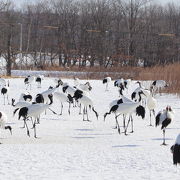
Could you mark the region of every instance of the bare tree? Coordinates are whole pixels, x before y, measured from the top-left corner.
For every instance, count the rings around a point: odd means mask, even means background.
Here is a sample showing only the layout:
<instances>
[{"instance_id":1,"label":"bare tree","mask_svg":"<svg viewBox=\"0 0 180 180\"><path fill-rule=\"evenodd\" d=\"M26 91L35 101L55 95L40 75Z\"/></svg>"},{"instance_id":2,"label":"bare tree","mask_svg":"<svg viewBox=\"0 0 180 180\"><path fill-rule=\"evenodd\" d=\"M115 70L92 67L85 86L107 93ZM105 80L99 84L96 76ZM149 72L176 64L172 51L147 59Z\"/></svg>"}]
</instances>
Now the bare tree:
<instances>
[{"instance_id":1,"label":"bare tree","mask_svg":"<svg viewBox=\"0 0 180 180\"><path fill-rule=\"evenodd\" d=\"M7 76L11 76L11 72L12 64L15 59L15 57L17 54L17 45L16 47L17 41L16 37L17 31L16 23L17 17L17 11L16 13L13 9L13 5L10 1L6 1L5 5L1 3L1 28L2 26L1 31L3 40L1 43L1 52L6 61L6 74Z\"/></svg>"}]
</instances>

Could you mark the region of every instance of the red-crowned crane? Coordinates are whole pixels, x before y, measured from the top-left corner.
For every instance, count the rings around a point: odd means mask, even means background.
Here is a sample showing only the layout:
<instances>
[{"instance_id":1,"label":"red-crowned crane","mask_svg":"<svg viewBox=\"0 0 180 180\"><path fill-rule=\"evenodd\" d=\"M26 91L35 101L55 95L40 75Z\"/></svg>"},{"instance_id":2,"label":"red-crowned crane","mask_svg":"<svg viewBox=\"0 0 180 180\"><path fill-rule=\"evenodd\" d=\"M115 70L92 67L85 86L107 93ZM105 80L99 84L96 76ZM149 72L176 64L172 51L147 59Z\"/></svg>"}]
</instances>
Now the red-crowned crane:
<instances>
[{"instance_id":1,"label":"red-crowned crane","mask_svg":"<svg viewBox=\"0 0 180 180\"><path fill-rule=\"evenodd\" d=\"M28 92L26 93L21 93L19 100L20 101L25 101L29 102L32 101L32 95Z\"/></svg>"},{"instance_id":2,"label":"red-crowned crane","mask_svg":"<svg viewBox=\"0 0 180 180\"><path fill-rule=\"evenodd\" d=\"M171 107L169 106L167 106L166 109L163 110L159 112L156 116L156 127L160 125L162 125L161 128L163 131L163 141L162 145L167 145L165 142L165 134L166 128L172 121L174 117L174 113Z\"/></svg>"},{"instance_id":3,"label":"red-crowned crane","mask_svg":"<svg viewBox=\"0 0 180 180\"><path fill-rule=\"evenodd\" d=\"M12 135L12 127L10 126L6 126L7 119L7 115L2 111L0 111L0 128L3 129L8 129Z\"/></svg>"},{"instance_id":4,"label":"red-crowned crane","mask_svg":"<svg viewBox=\"0 0 180 180\"><path fill-rule=\"evenodd\" d=\"M33 82L35 78L34 76L29 76L31 75L27 76L24 80L24 82L26 86L26 91L28 88L29 86L31 91L31 85Z\"/></svg>"},{"instance_id":5,"label":"red-crowned crane","mask_svg":"<svg viewBox=\"0 0 180 180\"><path fill-rule=\"evenodd\" d=\"M120 133L120 128L117 118L120 115L130 115L129 120L127 124L127 126L124 133L125 133L126 136L126 134L127 128L130 120L131 120L132 128L132 133L133 131L133 122L132 113L134 113L134 112L139 116L141 116L144 120L145 114L145 108L139 104L141 103L139 102L126 102L118 104L117 104L111 107L110 111L104 114L104 122L106 117L106 116L112 113L116 114L115 115L116 124L118 129L119 135Z\"/></svg>"},{"instance_id":6,"label":"red-crowned crane","mask_svg":"<svg viewBox=\"0 0 180 180\"><path fill-rule=\"evenodd\" d=\"M87 108L90 107L88 108L92 108L92 109L95 114L97 119L98 119L98 114L94 108L92 99L86 95L85 94L84 95L82 91L78 90L74 93L73 99L74 97L76 101L77 99L79 103L80 102L83 106L84 104L83 115L83 121L90 121L88 116L88 112ZM85 113L87 116L87 120L85 120L85 116L84 118Z\"/></svg>"},{"instance_id":7,"label":"red-crowned crane","mask_svg":"<svg viewBox=\"0 0 180 180\"><path fill-rule=\"evenodd\" d=\"M26 121L29 117L33 117L35 118L33 123L34 135L35 139L37 137L36 134L36 119L39 118L40 114L41 114L47 109L51 110L55 115L56 113L50 109L50 107L53 102L52 94L48 95L48 96L50 100L50 103L48 104L41 104L43 103L37 104L33 104L29 106L25 107L22 107L19 111L19 116L18 120L19 119L22 117L23 117L24 123L26 127L27 131L27 135L30 136L29 129L27 125Z\"/></svg>"},{"instance_id":8,"label":"red-crowned crane","mask_svg":"<svg viewBox=\"0 0 180 180\"><path fill-rule=\"evenodd\" d=\"M180 134L179 134L176 139L175 144L171 147L171 151L173 154L173 164L175 165L180 164Z\"/></svg>"},{"instance_id":9,"label":"red-crowned crane","mask_svg":"<svg viewBox=\"0 0 180 180\"><path fill-rule=\"evenodd\" d=\"M35 82L37 82L37 88L41 88L41 83L44 78L44 76L42 75L38 75L37 77L36 75Z\"/></svg>"},{"instance_id":10,"label":"red-crowned crane","mask_svg":"<svg viewBox=\"0 0 180 180\"><path fill-rule=\"evenodd\" d=\"M4 97L4 106L5 104L5 100L6 98L9 105L9 98L8 100L9 92L9 82L8 80L8 84L3 87L2 86L1 93Z\"/></svg>"},{"instance_id":11,"label":"red-crowned crane","mask_svg":"<svg viewBox=\"0 0 180 180\"><path fill-rule=\"evenodd\" d=\"M150 87L150 89L154 97L156 91L159 93L161 93L161 90L166 87L168 87L168 83L167 85L166 81L162 80L157 80L153 81Z\"/></svg>"},{"instance_id":12,"label":"red-crowned crane","mask_svg":"<svg viewBox=\"0 0 180 180\"><path fill-rule=\"evenodd\" d=\"M151 96L153 95L149 95L149 97L147 99L147 108L149 109L150 115L150 126L152 126L151 117L152 119L152 112L155 118L155 109L157 106L157 100L153 97Z\"/></svg>"},{"instance_id":13,"label":"red-crowned crane","mask_svg":"<svg viewBox=\"0 0 180 180\"><path fill-rule=\"evenodd\" d=\"M108 91L108 86L111 81L111 77L105 77L103 80L103 84L106 84L106 91Z\"/></svg>"},{"instance_id":14,"label":"red-crowned crane","mask_svg":"<svg viewBox=\"0 0 180 180\"><path fill-rule=\"evenodd\" d=\"M54 98L58 100L61 104L61 111L60 115L62 115L63 105L64 102L68 102L69 104L68 112L70 115L70 104L73 103L73 98L68 94L67 94L60 92L55 92L54 94Z\"/></svg>"}]
</instances>

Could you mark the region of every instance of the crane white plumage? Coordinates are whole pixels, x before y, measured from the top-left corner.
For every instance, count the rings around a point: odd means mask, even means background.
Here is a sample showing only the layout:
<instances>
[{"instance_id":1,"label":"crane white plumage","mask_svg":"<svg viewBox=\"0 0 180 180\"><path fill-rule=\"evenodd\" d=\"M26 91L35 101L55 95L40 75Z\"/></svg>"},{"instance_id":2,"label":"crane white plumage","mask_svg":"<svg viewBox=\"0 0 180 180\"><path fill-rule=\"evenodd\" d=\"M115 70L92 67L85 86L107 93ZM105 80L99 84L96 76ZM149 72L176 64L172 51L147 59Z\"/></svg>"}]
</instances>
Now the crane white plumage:
<instances>
[{"instance_id":1,"label":"crane white plumage","mask_svg":"<svg viewBox=\"0 0 180 180\"><path fill-rule=\"evenodd\" d=\"M121 98L114 100L109 104L110 110L114 105L118 105L124 103L134 103L134 101L132 101L132 100L128 98L123 95L122 94ZM123 121L124 131L126 129L125 125L125 121L126 117L123 113Z\"/></svg>"},{"instance_id":2,"label":"crane white plumage","mask_svg":"<svg viewBox=\"0 0 180 180\"><path fill-rule=\"evenodd\" d=\"M151 93L150 90L147 89L143 86L142 85L140 81L137 81L136 84L139 84L139 87L138 87L133 91L131 95L131 99L135 101L136 102L140 102L140 100L145 107L146 105L146 101L148 97L149 97Z\"/></svg>"},{"instance_id":3,"label":"crane white plumage","mask_svg":"<svg viewBox=\"0 0 180 180\"><path fill-rule=\"evenodd\" d=\"M62 89L63 93L65 93L69 94L73 97L75 92L77 89L71 86L67 83L63 83Z\"/></svg>"},{"instance_id":4,"label":"crane white plumage","mask_svg":"<svg viewBox=\"0 0 180 180\"><path fill-rule=\"evenodd\" d=\"M26 93L21 93L19 100L21 102L22 101L26 101L30 102L32 99L32 95L28 92L24 92Z\"/></svg>"},{"instance_id":5,"label":"crane white plumage","mask_svg":"<svg viewBox=\"0 0 180 180\"><path fill-rule=\"evenodd\" d=\"M173 164L175 165L180 164L180 134L179 134L176 139L175 144L171 147L171 151L173 154Z\"/></svg>"},{"instance_id":6,"label":"crane white plumage","mask_svg":"<svg viewBox=\"0 0 180 180\"><path fill-rule=\"evenodd\" d=\"M104 121L106 117L106 116L112 113L116 114L115 115L116 124L118 129L119 135L120 133L120 128L117 118L120 115L130 115L130 117L128 121L127 126L125 130L125 134L126 134L127 128L130 121L131 119L132 129L132 133L133 131L133 124L132 113L136 112L137 115L142 117L144 120L145 114L145 108L139 104L141 103L139 102L125 102L123 103L117 104L111 107L109 112L105 113L104 116Z\"/></svg>"},{"instance_id":7,"label":"crane white plumage","mask_svg":"<svg viewBox=\"0 0 180 180\"><path fill-rule=\"evenodd\" d=\"M15 99L12 99L12 106L16 108L13 113L14 116L15 114L20 108L29 106L32 104L30 102L24 101L19 101L15 103Z\"/></svg>"},{"instance_id":8,"label":"crane white plumage","mask_svg":"<svg viewBox=\"0 0 180 180\"><path fill-rule=\"evenodd\" d=\"M74 78L74 86L77 87L79 86L80 82L79 78L75 77Z\"/></svg>"},{"instance_id":9,"label":"crane white plumage","mask_svg":"<svg viewBox=\"0 0 180 180\"><path fill-rule=\"evenodd\" d=\"M23 117L24 123L26 127L27 131L27 135L30 136L29 129L26 122L27 118L31 117L34 118L33 127L34 131L34 135L35 139L37 137L36 134L36 119L39 118L40 114L41 114L47 109L51 110L55 115L56 113L50 109L50 107L53 102L53 95L51 94L49 95L48 96L50 100L50 103L48 104L41 104L43 103L37 104L33 104L29 106L25 107L22 107L19 111L19 116L18 120L19 119L22 117Z\"/></svg>"},{"instance_id":10,"label":"crane white plumage","mask_svg":"<svg viewBox=\"0 0 180 180\"><path fill-rule=\"evenodd\" d=\"M2 86L1 93L4 97L4 106L5 104L5 100L6 98L9 105L9 80L7 84L7 86L6 84L3 88Z\"/></svg>"},{"instance_id":11,"label":"crane white plumage","mask_svg":"<svg viewBox=\"0 0 180 180\"><path fill-rule=\"evenodd\" d=\"M105 91L108 91L108 86L111 81L111 77L105 77L103 80L103 84L106 84L106 88Z\"/></svg>"},{"instance_id":12,"label":"crane white plumage","mask_svg":"<svg viewBox=\"0 0 180 180\"><path fill-rule=\"evenodd\" d=\"M153 95L149 95L147 99L147 108L149 109L150 115L150 126L152 126L151 118L152 116L152 112L155 118L155 109L157 106L157 100L153 97L151 96Z\"/></svg>"},{"instance_id":13,"label":"crane white plumage","mask_svg":"<svg viewBox=\"0 0 180 180\"><path fill-rule=\"evenodd\" d=\"M6 114L2 111L0 111L0 128L3 129L8 129L12 135L12 127L8 125L6 127L7 119L8 119Z\"/></svg>"},{"instance_id":14,"label":"crane white plumage","mask_svg":"<svg viewBox=\"0 0 180 180\"><path fill-rule=\"evenodd\" d=\"M162 125L161 128L162 131L163 129L163 141L162 145L166 145L165 140L165 135L166 127L171 123L174 118L174 113L171 107L169 106L167 106L166 109L163 110L159 112L156 116L156 127L160 125Z\"/></svg>"},{"instance_id":15,"label":"crane white plumage","mask_svg":"<svg viewBox=\"0 0 180 180\"><path fill-rule=\"evenodd\" d=\"M79 103L80 102L83 106L84 104L83 115L83 121L89 121L90 121L88 116L88 112L87 108L90 107L88 108L92 108L92 109L95 114L97 119L98 119L98 114L94 107L92 99L88 96L83 94L83 92L78 90L74 93L73 99L74 97L77 102L77 99ZM87 120L85 120L84 115L86 114L87 116Z\"/></svg>"},{"instance_id":16,"label":"crane white plumage","mask_svg":"<svg viewBox=\"0 0 180 180\"><path fill-rule=\"evenodd\" d=\"M132 100L128 98L123 95L122 94L121 98L117 99L112 101L109 105L110 108L115 105L118 104L129 102L129 103L133 103L135 101L132 101Z\"/></svg>"},{"instance_id":17,"label":"crane white plumage","mask_svg":"<svg viewBox=\"0 0 180 180\"><path fill-rule=\"evenodd\" d=\"M54 98L58 100L61 104L61 111L60 115L62 115L63 105L64 102L68 102L69 103L69 107L68 112L70 115L70 106L72 102L73 104L73 100L71 96L61 92L55 92L54 94Z\"/></svg>"},{"instance_id":18,"label":"crane white plumage","mask_svg":"<svg viewBox=\"0 0 180 180\"><path fill-rule=\"evenodd\" d=\"M136 102L141 102L142 100L147 98L146 94L144 93L144 89L143 89L139 87L135 89L133 93L132 91L131 98L132 100Z\"/></svg>"},{"instance_id":19,"label":"crane white plumage","mask_svg":"<svg viewBox=\"0 0 180 180\"><path fill-rule=\"evenodd\" d=\"M35 79L35 82L37 82L37 88L41 88L41 84L43 79L44 79L44 75L37 75Z\"/></svg>"},{"instance_id":20,"label":"crane white plumage","mask_svg":"<svg viewBox=\"0 0 180 180\"><path fill-rule=\"evenodd\" d=\"M33 82L35 78L34 76L29 76L31 75L27 76L24 80L24 82L26 86L26 91L28 88L29 86L31 91L31 85Z\"/></svg>"},{"instance_id":21,"label":"crane white plumage","mask_svg":"<svg viewBox=\"0 0 180 180\"><path fill-rule=\"evenodd\" d=\"M42 92L36 95L36 101L37 103L45 103L45 104L49 103L49 97L47 97L51 94L54 94L55 92L58 88L60 84L59 84L55 87L50 87L49 89ZM39 102L37 100L38 97L39 101Z\"/></svg>"},{"instance_id":22,"label":"crane white plumage","mask_svg":"<svg viewBox=\"0 0 180 180\"><path fill-rule=\"evenodd\" d=\"M74 85L75 87L73 88L78 89L83 91L90 92L92 89L92 87L89 82L87 82L84 84L80 83L80 80L78 78L74 77Z\"/></svg>"},{"instance_id":23,"label":"crane white plumage","mask_svg":"<svg viewBox=\"0 0 180 180\"><path fill-rule=\"evenodd\" d=\"M79 84L79 86L77 88L83 91L90 92L92 89L92 87L89 82L84 83L86 84Z\"/></svg>"},{"instance_id":24,"label":"crane white plumage","mask_svg":"<svg viewBox=\"0 0 180 180\"><path fill-rule=\"evenodd\" d=\"M166 87L168 87L168 83L167 85L166 81L162 80L157 80L153 81L150 87L150 89L154 97L156 91L159 93L161 93L161 90Z\"/></svg>"},{"instance_id":25,"label":"crane white plumage","mask_svg":"<svg viewBox=\"0 0 180 180\"><path fill-rule=\"evenodd\" d=\"M120 87L120 85L123 85L124 87L124 79L122 78L120 79L118 79L114 81L114 86L116 87Z\"/></svg>"},{"instance_id":26,"label":"crane white plumage","mask_svg":"<svg viewBox=\"0 0 180 180\"><path fill-rule=\"evenodd\" d=\"M59 78L55 78L54 81L57 87L58 86L63 85L63 81Z\"/></svg>"}]
</instances>

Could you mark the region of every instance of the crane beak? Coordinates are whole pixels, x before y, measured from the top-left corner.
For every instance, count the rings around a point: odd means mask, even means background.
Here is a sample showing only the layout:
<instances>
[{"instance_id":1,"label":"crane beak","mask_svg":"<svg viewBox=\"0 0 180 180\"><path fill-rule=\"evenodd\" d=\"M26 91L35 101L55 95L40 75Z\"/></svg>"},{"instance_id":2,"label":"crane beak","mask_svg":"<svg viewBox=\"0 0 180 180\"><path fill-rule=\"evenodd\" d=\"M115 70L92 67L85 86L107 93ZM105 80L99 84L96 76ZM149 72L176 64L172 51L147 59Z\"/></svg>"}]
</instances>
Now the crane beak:
<instances>
[{"instance_id":1,"label":"crane beak","mask_svg":"<svg viewBox=\"0 0 180 180\"><path fill-rule=\"evenodd\" d=\"M147 95L143 92L141 93L145 96Z\"/></svg>"},{"instance_id":2,"label":"crane beak","mask_svg":"<svg viewBox=\"0 0 180 180\"><path fill-rule=\"evenodd\" d=\"M12 136L12 129L13 128L9 129Z\"/></svg>"}]
</instances>

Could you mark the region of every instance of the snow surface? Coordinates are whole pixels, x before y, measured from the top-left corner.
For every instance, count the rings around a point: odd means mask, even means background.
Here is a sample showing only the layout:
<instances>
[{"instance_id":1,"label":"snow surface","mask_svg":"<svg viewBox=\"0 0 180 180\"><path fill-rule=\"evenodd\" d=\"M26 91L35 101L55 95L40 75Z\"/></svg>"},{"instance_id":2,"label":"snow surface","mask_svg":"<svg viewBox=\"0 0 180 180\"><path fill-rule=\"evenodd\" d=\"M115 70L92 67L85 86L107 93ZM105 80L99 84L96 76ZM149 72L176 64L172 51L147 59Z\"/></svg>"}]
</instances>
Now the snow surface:
<instances>
[{"instance_id":1,"label":"snow surface","mask_svg":"<svg viewBox=\"0 0 180 180\"><path fill-rule=\"evenodd\" d=\"M0 179L7 180L75 180L109 180L113 179L118 180L156 180L154 179L163 180L169 179L176 180L180 180L180 174L179 167L174 167L170 148L174 143L177 136L180 132L180 115L179 98L172 95L157 96L158 106L155 113L169 105L174 109L175 113L174 121L168 127L166 133L166 141L169 146L161 146L162 142L162 130L158 127L149 127L149 113L147 110L145 121L138 117L134 117L134 124L135 132L126 136L123 134L118 134L117 129L112 129L115 125L114 115L108 115L104 123L103 116L109 109L109 103L113 100L118 98L118 93L117 88L113 87L113 81L109 85L109 91L105 91L105 87L100 80L89 80L93 88L91 94L95 107L99 114L99 119L97 120L92 110L89 115L92 122L83 122L78 108L71 108L71 115L68 114L68 104L64 104L63 116L55 115L48 110L46 116L43 112L40 123L37 127L37 140L33 136L33 129L30 130L31 137L26 136L26 130L19 127L23 127L23 121L19 120L16 114L14 118L12 114L14 107L7 105L3 106L3 96L0 95L1 110L7 113L9 123L13 129L13 133L11 136L9 131L0 129L0 152L1 165L0 172ZM10 83L10 92L9 99L14 98L18 100L21 93L26 91L25 86L23 82L24 78L17 78L13 79L9 79ZM47 89L50 85L54 85L54 79L46 77L42 84L42 88L38 88L34 82L32 91L28 90L33 96ZM51 108L60 114L60 104L55 100ZM63 79L64 83L66 80L69 84L73 84L73 80ZM132 85L127 93L130 94L135 85ZM118 118L122 131L122 117ZM29 120L28 125L31 128L31 123ZM87 80L81 80L82 84Z\"/></svg>"}]
</instances>

